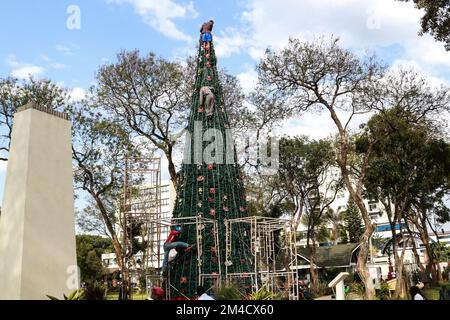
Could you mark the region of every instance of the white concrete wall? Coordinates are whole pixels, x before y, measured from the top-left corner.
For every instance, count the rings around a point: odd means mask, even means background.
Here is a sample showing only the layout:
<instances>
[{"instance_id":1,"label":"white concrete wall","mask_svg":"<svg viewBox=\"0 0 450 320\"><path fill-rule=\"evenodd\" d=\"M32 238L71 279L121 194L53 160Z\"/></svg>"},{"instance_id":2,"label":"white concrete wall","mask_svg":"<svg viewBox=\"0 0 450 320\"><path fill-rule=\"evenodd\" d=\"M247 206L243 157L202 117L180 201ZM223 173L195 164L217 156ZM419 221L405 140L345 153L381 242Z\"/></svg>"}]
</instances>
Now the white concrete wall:
<instances>
[{"instance_id":1,"label":"white concrete wall","mask_svg":"<svg viewBox=\"0 0 450 320\"><path fill-rule=\"evenodd\" d=\"M72 164L71 149L71 122L58 117L32 108L16 113L14 120L14 126L7 170L0 228L0 299L27 300L47 299L47 294L59 297L78 288L79 283L76 271L76 255Z\"/></svg>"}]
</instances>

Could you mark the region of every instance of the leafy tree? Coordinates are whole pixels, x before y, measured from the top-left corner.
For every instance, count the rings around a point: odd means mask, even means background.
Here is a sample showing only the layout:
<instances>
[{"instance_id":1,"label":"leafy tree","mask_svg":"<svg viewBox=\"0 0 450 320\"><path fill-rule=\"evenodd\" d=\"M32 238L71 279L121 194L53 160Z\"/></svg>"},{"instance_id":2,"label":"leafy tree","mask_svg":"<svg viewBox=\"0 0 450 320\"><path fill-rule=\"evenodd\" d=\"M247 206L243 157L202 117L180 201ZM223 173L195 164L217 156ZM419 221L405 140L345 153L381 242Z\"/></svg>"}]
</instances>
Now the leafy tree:
<instances>
[{"instance_id":1,"label":"leafy tree","mask_svg":"<svg viewBox=\"0 0 450 320\"><path fill-rule=\"evenodd\" d=\"M110 239L98 236L88 235L76 235L77 261L79 268L80 266L81 277L81 281L87 283L93 283L96 281L101 280L105 272L101 259L101 254L111 252L113 249L112 243Z\"/></svg>"},{"instance_id":2,"label":"leafy tree","mask_svg":"<svg viewBox=\"0 0 450 320\"><path fill-rule=\"evenodd\" d=\"M358 271L366 286L366 298L371 299L374 295L374 289L366 265L369 252L369 239L373 231L373 226L363 199L363 183L366 164L371 150L370 146L366 153L355 158L349 156L354 145L349 132L349 125L356 115L372 111L376 103L376 96L369 94L371 88L383 75L384 68L372 57L360 58L349 51L341 48L338 44L338 39L333 39L329 42L322 39L313 42L290 39L286 47L280 52L268 50L258 67L259 81L267 92L272 92L278 96L284 104L284 108L298 114L305 112L326 111L334 122L338 133L336 160L346 187L361 212L365 227L365 231L362 237L357 266Z\"/></svg>"},{"instance_id":3,"label":"leafy tree","mask_svg":"<svg viewBox=\"0 0 450 320\"><path fill-rule=\"evenodd\" d=\"M189 86L185 79L186 75L181 65L158 57L152 52L142 58L138 50L129 52L123 51L118 54L116 63L102 66L97 75L97 92L100 104L108 111L116 115L121 123L125 125L135 134L149 140L154 146L163 151L168 161L168 169L173 185L177 186L177 175L173 156L175 144L181 136L185 127L189 103Z\"/></svg>"},{"instance_id":4,"label":"leafy tree","mask_svg":"<svg viewBox=\"0 0 450 320\"><path fill-rule=\"evenodd\" d=\"M191 99L197 72L195 59L189 58L185 65L160 58L152 53L142 57L138 51L124 52L118 54L116 63L103 66L97 74L97 91L99 102L107 111L117 115L119 121L130 129L135 135L146 138L156 147L164 153L168 161L168 168L171 180L176 188L177 182L177 174L174 154L177 143L183 135L186 127ZM231 115L231 120L241 119L244 113L242 105L243 95L237 78L229 74L222 69L219 73L224 99L224 106Z\"/></svg>"},{"instance_id":5,"label":"leafy tree","mask_svg":"<svg viewBox=\"0 0 450 320\"><path fill-rule=\"evenodd\" d=\"M350 243L359 243L364 231L363 223L361 217L361 215L358 208L355 204L352 198L349 198L346 210L345 210L343 215L344 223L344 229Z\"/></svg>"},{"instance_id":6,"label":"leafy tree","mask_svg":"<svg viewBox=\"0 0 450 320\"><path fill-rule=\"evenodd\" d=\"M280 165L277 179L278 183L278 191L285 196L285 201L295 210L291 211L293 223L293 227L296 231L302 221L306 228L306 232L307 246L310 252L310 271L312 279L312 283L314 287L318 287L318 278L315 266L316 241L325 234L321 229L326 219L325 215L334 199L341 188L342 184L340 179L330 178L328 174L333 167L335 155L331 141L327 140L310 141L305 137L295 137L293 138L282 138L280 141Z\"/></svg>"},{"instance_id":7,"label":"leafy tree","mask_svg":"<svg viewBox=\"0 0 450 320\"><path fill-rule=\"evenodd\" d=\"M370 196L382 202L390 223L393 240L392 245L392 251L395 261L396 274L401 280L404 273L403 263L406 245L403 245L401 254L398 253L400 235L407 243L410 238L405 238L403 229L397 230L396 226L412 220L417 223L424 244L433 262L433 256L428 237L428 224L423 225L418 223L415 207L425 198L427 205L433 207L443 202L443 197L448 190L449 172L449 145L435 135L438 131L435 125L431 122L427 113L418 117L417 113L400 106L396 106L371 118L367 125L369 133L376 141L367 171L365 186ZM395 295L406 294L406 286L402 281L398 281ZM426 92L425 96L418 99L424 99L431 96L430 92ZM429 218L429 207L427 207L424 214ZM416 97L421 96L417 87L415 91Z\"/></svg>"},{"instance_id":8,"label":"leafy tree","mask_svg":"<svg viewBox=\"0 0 450 320\"><path fill-rule=\"evenodd\" d=\"M446 0L412 0L414 3L417 9L421 9L425 12L421 20L421 30L420 34L428 33L434 37L437 41L444 42L446 50L450 50L450 1ZM401 1L411 1L409 0L398 0Z\"/></svg>"},{"instance_id":9,"label":"leafy tree","mask_svg":"<svg viewBox=\"0 0 450 320\"><path fill-rule=\"evenodd\" d=\"M112 241L118 264L121 271L125 290L125 297L129 288L127 267L124 263L126 248L122 247L116 227L121 224L118 215L120 208L120 201L123 188L125 155L132 156L139 156L138 146L131 140L129 132L122 127L114 118L110 118L89 102L85 101L71 110L73 126L73 141L72 150L74 165L74 177L76 188L88 194L90 201L86 209L85 213L91 214L86 221L100 219L105 231ZM93 224L98 226L99 222Z\"/></svg>"}]
</instances>

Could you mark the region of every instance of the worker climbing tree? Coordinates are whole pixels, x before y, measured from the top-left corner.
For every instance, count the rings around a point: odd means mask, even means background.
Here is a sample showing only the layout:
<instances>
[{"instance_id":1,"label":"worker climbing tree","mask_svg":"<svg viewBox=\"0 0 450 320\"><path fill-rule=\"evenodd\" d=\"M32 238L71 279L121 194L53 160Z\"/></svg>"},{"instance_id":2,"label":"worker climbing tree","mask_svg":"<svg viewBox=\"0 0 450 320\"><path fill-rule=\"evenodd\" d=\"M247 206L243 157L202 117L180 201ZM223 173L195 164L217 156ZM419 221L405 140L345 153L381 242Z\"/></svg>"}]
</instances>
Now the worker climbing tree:
<instances>
[{"instance_id":1,"label":"worker climbing tree","mask_svg":"<svg viewBox=\"0 0 450 320\"><path fill-rule=\"evenodd\" d=\"M186 142L185 158L179 176L176 201L173 213L173 218L201 217L217 221L217 229L206 223L202 226L187 225L182 228L178 238L196 248L174 260L169 266L168 278L172 298L191 298L195 295L197 287L200 283L200 273L204 275L212 275L220 273L224 277L226 268L232 272L244 274L251 271L252 263L250 248L250 236L247 224L238 224L232 233L240 239L233 242L231 258L225 260L225 220L248 216L243 180L231 135L229 132L230 126L227 113L224 107L222 90L219 82L212 34L213 20L202 24L199 46L195 86L192 98L190 115L187 129L189 138ZM210 278L201 284L207 289L213 284ZM214 240L218 233L218 242ZM199 227L202 231L199 237ZM242 284L249 283L243 280Z\"/></svg>"}]
</instances>

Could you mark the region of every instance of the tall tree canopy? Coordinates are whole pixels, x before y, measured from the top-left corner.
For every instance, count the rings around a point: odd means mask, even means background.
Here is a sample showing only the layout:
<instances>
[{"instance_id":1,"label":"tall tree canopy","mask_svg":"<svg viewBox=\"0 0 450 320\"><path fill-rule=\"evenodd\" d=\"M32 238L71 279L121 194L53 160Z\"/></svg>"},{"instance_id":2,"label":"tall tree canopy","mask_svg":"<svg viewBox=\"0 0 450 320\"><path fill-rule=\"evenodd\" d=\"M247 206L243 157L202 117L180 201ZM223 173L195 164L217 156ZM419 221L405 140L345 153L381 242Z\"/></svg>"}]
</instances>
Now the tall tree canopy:
<instances>
[{"instance_id":1,"label":"tall tree canopy","mask_svg":"<svg viewBox=\"0 0 450 320\"><path fill-rule=\"evenodd\" d=\"M421 34L428 33L434 37L438 41L444 42L445 47L448 52L450 49L450 0L412 0L418 9L421 9L425 12L421 20ZM411 0L398 0L401 1L410 2Z\"/></svg>"},{"instance_id":2,"label":"tall tree canopy","mask_svg":"<svg viewBox=\"0 0 450 320\"><path fill-rule=\"evenodd\" d=\"M373 85L379 81L384 75L384 68L372 57L360 58L353 53L340 47L338 39L307 41L302 41L298 39L290 39L286 47L279 52L268 49L258 67L259 83L268 92L272 92L281 98L286 110L291 110L295 113L311 112L319 110L327 112L333 121L338 132L338 150L336 154L336 162L340 169L345 185L361 212L365 227L365 231L361 241L357 269L366 286L366 298L371 299L374 295L373 283L370 278L366 264L369 251L368 241L373 232L373 225L363 200L363 182L367 160L370 155L370 148L357 159L351 159L349 155L353 146L350 137L349 126L356 115L369 112L373 110L377 102L376 96L371 94Z\"/></svg>"}]
</instances>

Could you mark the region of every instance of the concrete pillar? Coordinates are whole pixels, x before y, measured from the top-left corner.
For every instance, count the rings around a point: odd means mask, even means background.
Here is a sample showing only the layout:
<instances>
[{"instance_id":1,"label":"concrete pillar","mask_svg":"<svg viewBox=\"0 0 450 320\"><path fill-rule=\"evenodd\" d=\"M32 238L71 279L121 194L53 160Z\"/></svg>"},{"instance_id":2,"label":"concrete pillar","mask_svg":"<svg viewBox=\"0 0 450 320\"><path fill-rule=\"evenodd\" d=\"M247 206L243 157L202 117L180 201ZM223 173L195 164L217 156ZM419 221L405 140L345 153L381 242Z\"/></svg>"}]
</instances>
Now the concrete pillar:
<instances>
[{"instance_id":1,"label":"concrete pillar","mask_svg":"<svg viewBox=\"0 0 450 320\"><path fill-rule=\"evenodd\" d=\"M328 285L328 287L332 288L336 288L335 289L336 300L345 300L344 282L345 278L349 276L349 273L345 272L340 272Z\"/></svg>"},{"instance_id":2,"label":"concrete pillar","mask_svg":"<svg viewBox=\"0 0 450 320\"><path fill-rule=\"evenodd\" d=\"M79 287L78 272L76 265L76 255L72 164L71 149L71 124L66 114L60 113L44 107L36 106L31 103L19 109L15 115L4 192L2 211L0 218L0 299L21 300L31 300L48 299L46 295L62 297L63 292L67 294Z\"/></svg>"}]
</instances>

